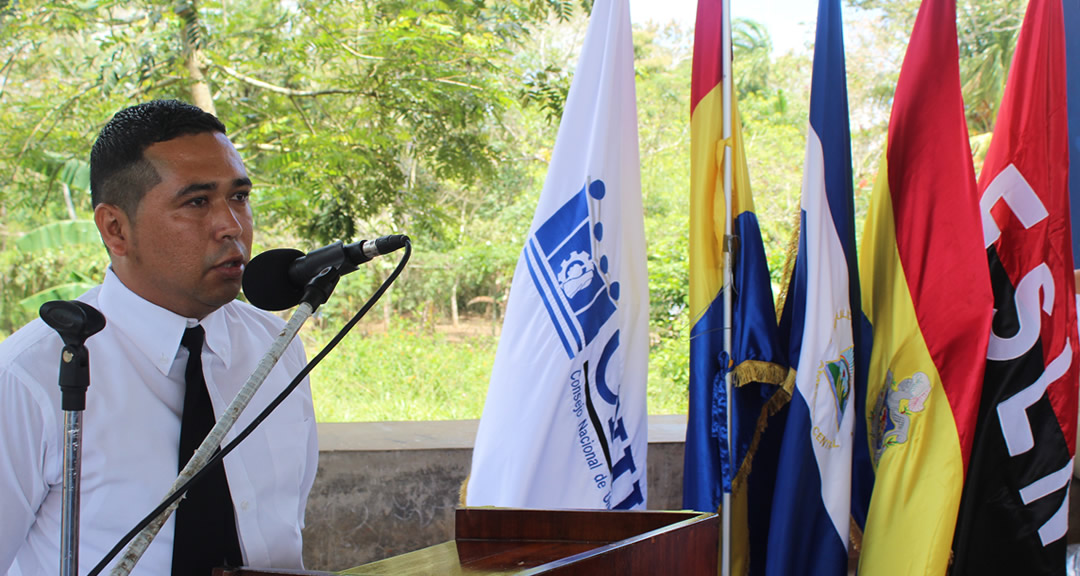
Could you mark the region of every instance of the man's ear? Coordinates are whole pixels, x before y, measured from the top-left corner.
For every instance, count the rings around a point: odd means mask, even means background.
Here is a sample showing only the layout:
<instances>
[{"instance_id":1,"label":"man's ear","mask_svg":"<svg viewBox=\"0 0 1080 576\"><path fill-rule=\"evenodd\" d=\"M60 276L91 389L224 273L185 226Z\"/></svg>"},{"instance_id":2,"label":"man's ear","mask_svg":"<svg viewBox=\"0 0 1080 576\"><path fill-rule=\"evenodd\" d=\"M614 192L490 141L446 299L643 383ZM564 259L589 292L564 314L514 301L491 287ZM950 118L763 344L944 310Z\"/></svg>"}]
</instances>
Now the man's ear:
<instances>
[{"instance_id":1,"label":"man's ear","mask_svg":"<svg viewBox=\"0 0 1080 576\"><path fill-rule=\"evenodd\" d=\"M94 208L94 219L103 242L112 256L125 256L132 241L132 227L126 212L116 205L102 203Z\"/></svg>"}]
</instances>

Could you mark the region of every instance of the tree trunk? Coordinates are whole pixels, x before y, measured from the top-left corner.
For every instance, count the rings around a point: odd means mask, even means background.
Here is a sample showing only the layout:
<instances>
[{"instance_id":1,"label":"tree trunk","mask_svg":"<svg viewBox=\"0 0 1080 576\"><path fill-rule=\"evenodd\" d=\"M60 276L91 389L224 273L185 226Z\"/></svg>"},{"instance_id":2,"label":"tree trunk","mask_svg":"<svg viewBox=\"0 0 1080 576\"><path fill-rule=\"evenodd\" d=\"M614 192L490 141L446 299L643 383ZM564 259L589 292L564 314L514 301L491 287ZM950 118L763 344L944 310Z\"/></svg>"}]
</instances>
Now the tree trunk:
<instances>
[{"instance_id":1,"label":"tree trunk","mask_svg":"<svg viewBox=\"0 0 1080 576\"><path fill-rule=\"evenodd\" d=\"M182 20L182 39L186 54L185 65L189 74L192 103L208 113L216 115L216 110L205 74L207 69L205 57L201 49L203 29L200 25L195 0L191 0L178 4L175 10Z\"/></svg>"},{"instance_id":2,"label":"tree trunk","mask_svg":"<svg viewBox=\"0 0 1080 576\"><path fill-rule=\"evenodd\" d=\"M63 195L70 220L76 220L77 216L74 208L69 185L63 182L62 182L60 184L62 188Z\"/></svg>"},{"instance_id":3,"label":"tree trunk","mask_svg":"<svg viewBox=\"0 0 1080 576\"><path fill-rule=\"evenodd\" d=\"M453 327L456 328L459 326L459 315L457 298L458 281L456 277L452 286L451 301L450 300Z\"/></svg>"}]
</instances>

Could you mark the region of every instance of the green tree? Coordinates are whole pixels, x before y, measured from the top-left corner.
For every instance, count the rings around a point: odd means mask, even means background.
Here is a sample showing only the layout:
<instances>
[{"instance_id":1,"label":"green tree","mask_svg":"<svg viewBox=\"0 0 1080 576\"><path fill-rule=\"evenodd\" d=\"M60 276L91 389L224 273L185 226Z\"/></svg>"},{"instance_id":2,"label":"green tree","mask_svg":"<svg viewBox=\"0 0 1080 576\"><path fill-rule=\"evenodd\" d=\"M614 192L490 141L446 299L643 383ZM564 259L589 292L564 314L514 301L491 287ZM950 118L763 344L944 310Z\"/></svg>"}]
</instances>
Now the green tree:
<instances>
[{"instance_id":1,"label":"green tree","mask_svg":"<svg viewBox=\"0 0 1080 576\"><path fill-rule=\"evenodd\" d=\"M767 30L762 24L752 20L737 18L732 23L732 36L733 58L738 58L733 64L733 70L737 70L736 83L739 98L744 98L749 95L767 90L770 85L770 69L772 65L772 42Z\"/></svg>"},{"instance_id":2,"label":"green tree","mask_svg":"<svg viewBox=\"0 0 1080 576\"><path fill-rule=\"evenodd\" d=\"M992 131L1019 30L1027 3L1021 0L961 0L957 5L957 26L960 55L961 79L969 129L975 134L983 134ZM904 51L920 4L919 0L849 0L850 5L875 16L872 29L880 40L878 47L892 62L888 72L879 75L879 94L890 99L896 83Z\"/></svg>"},{"instance_id":3,"label":"green tree","mask_svg":"<svg viewBox=\"0 0 1080 576\"><path fill-rule=\"evenodd\" d=\"M577 3L553 0L527 0L489 4L470 2L308 0L289 4L266 0L169 3L147 0L135 2L103 1L80 4L54 1L22 2L10 6L4 18L0 98L9 132L0 169L17 185L4 189L6 204L26 209L25 213L46 222L57 215L35 206L35 188L41 184L20 162L34 148L83 158L98 127L118 107L153 97L178 97L216 107L261 187L273 193L255 197L266 217L285 222L314 242L354 237L365 222L378 217L401 227L438 235L448 217L439 202L444 189L482 194L483 184L495 182L505 150L499 119L514 103L526 71L500 66L549 16L568 19ZM213 100L198 97L212 92Z\"/></svg>"}]
</instances>

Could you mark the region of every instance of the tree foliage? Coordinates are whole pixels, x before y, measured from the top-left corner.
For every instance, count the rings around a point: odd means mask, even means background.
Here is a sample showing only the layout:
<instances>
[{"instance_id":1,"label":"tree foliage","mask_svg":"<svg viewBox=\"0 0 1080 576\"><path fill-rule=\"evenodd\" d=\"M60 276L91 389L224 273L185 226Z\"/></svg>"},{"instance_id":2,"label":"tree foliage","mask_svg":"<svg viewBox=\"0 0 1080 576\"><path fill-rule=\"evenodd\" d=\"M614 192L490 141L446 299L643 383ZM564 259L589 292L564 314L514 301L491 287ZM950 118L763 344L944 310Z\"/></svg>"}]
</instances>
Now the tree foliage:
<instances>
[{"instance_id":1,"label":"tree foliage","mask_svg":"<svg viewBox=\"0 0 1080 576\"><path fill-rule=\"evenodd\" d=\"M524 79L542 77L544 70L515 69L510 55L550 18L569 20L577 3L557 0L526 0L492 3L460 1L375 1L307 0L285 3L272 0L181 2L144 1L22 2L10 6L4 19L0 101L4 102L3 120L9 129L0 170L18 185L4 189L6 203L28 209L49 206L48 180L27 171L36 153L83 159L99 126L120 107L152 98L190 98L191 72L185 65L193 47L200 51L217 114L225 121L260 190L255 200L265 217L289 225L298 235L320 242L369 232L373 221L436 235L444 234L448 217L443 201L466 192L478 196L496 180L507 153L507 137L499 121L517 100ZM26 213L46 221L56 216L56 206L51 210Z\"/></svg>"}]
</instances>

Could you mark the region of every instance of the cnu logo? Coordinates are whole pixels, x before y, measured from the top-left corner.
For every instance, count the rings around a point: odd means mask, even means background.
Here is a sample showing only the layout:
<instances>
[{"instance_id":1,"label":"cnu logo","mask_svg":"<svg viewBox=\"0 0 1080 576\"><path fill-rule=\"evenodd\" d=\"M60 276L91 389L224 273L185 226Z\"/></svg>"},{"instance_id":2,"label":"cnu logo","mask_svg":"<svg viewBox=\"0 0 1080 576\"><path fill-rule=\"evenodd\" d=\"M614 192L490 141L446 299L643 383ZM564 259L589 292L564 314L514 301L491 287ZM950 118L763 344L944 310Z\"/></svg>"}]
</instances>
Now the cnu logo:
<instances>
[{"instance_id":1,"label":"cnu logo","mask_svg":"<svg viewBox=\"0 0 1080 576\"><path fill-rule=\"evenodd\" d=\"M593 203L599 204L605 195L605 183L599 179L584 186L539 227L527 241L525 252L528 269L569 357L573 358L596 338L601 329L616 311L619 294L619 282L609 280L609 263L606 254L597 258L597 246L603 238L603 224L593 218Z\"/></svg>"}]
</instances>

